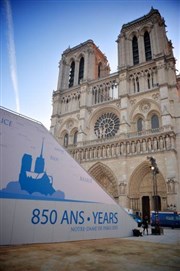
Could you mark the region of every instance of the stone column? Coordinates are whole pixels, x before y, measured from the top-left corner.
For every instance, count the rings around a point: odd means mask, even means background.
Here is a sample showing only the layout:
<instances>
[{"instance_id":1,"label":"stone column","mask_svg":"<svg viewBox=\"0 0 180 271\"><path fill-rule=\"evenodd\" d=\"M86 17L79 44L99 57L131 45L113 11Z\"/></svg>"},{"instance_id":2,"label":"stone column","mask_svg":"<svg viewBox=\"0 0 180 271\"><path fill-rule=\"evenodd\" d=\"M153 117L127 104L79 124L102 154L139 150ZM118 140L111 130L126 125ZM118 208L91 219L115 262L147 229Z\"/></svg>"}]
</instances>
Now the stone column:
<instances>
[{"instance_id":1,"label":"stone column","mask_svg":"<svg viewBox=\"0 0 180 271\"><path fill-rule=\"evenodd\" d=\"M145 62L145 57L144 42L144 36L142 35L140 35L138 39L138 43L139 47L138 50L139 48L139 63L141 63Z\"/></svg>"},{"instance_id":2,"label":"stone column","mask_svg":"<svg viewBox=\"0 0 180 271\"><path fill-rule=\"evenodd\" d=\"M79 69L79 60L76 60L75 63L75 68L74 81L74 86L78 85Z\"/></svg>"}]
</instances>

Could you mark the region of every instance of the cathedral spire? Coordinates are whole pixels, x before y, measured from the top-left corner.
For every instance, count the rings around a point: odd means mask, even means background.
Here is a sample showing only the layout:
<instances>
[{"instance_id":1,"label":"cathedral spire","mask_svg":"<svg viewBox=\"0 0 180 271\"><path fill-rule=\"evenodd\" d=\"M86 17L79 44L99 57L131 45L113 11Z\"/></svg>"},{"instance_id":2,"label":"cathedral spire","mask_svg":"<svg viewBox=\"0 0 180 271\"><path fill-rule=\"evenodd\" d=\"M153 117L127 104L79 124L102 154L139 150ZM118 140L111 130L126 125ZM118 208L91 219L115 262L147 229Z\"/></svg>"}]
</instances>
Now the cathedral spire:
<instances>
[{"instance_id":1,"label":"cathedral spire","mask_svg":"<svg viewBox=\"0 0 180 271\"><path fill-rule=\"evenodd\" d=\"M44 140L44 139L43 137L42 143L40 156L36 158L35 167L35 168L34 172L39 173L43 173L44 171L44 167L45 163L44 159L42 155L43 155Z\"/></svg>"},{"instance_id":2,"label":"cathedral spire","mask_svg":"<svg viewBox=\"0 0 180 271\"><path fill-rule=\"evenodd\" d=\"M44 142L44 138L42 139L42 143L40 156L41 158L43 154Z\"/></svg>"}]
</instances>

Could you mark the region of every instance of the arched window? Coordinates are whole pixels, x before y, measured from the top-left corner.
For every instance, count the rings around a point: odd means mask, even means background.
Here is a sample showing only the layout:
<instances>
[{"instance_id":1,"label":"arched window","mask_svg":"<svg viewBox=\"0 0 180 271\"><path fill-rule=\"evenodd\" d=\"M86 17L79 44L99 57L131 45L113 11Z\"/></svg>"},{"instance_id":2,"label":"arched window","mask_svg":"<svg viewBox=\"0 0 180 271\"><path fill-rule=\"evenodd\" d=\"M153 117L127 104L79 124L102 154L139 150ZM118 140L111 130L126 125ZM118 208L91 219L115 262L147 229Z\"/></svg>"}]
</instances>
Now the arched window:
<instances>
[{"instance_id":1,"label":"arched window","mask_svg":"<svg viewBox=\"0 0 180 271\"><path fill-rule=\"evenodd\" d=\"M94 104L98 103L97 102L97 92L96 88L93 88L93 92L94 100Z\"/></svg>"},{"instance_id":2,"label":"arched window","mask_svg":"<svg viewBox=\"0 0 180 271\"><path fill-rule=\"evenodd\" d=\"M137 92L141 91L140 90L139 79L140 78L136 77L136 80Z\"/></svg>"},{"instance_id":3,"label":"arched window","mask_svg":"<svg viewBox=\"0 0 180 271\"><path fill-rule=\"evenodd\" d=\"M140 132L143 130L143 119L141 118L139 118L137 122L137 131Z\"/></svg>"},{"instance_id":4,"label":"arched window","mask_svg":"<svg viewBox=\"0 0 180 271\"><path fill-rule=\"evenodd\" d=\"M67 132L64 137L64 147L68 147L68 140L69 138Z\"/></svg>"},{"instance_id":5,"label":"arched window","mask_svg":"<svg viewBox=\"0 0 180 271\"><path fill-rule=\"evenodd\" d=\"M139 58L138 45L138 41L136 36L134 36L132 42L133 57L133 64L135 65L139 63Z\"/></svg>"},{"instance_id":6,"label":"arched window","mask_svg":"<svg viewBox=\"0 0 180 271\"><path fill-rule=\"evenodd\" d=\"M84 75L84 57L81 57L79 67L79 73L78 84L79 84L81 79L83 79Z\"/></svg>"},{"instance_id":7,"label":"arched window","mask_svg":"<svg viewBox=\"0 0 180 271\"><path fill-rule=\"evenodd\" d=\"M150 74L148 73L147 77L148 89L150 89Z\"/></svg>"},{"instance_id":8,"label":"arched window","mask_svg":"<svg viewBox=\"0 0 180 271\"><path fill-rule=\"evenodd\" d=\"M101 76L102 63L99 63L98 66L98 78L102 77Z\"/></svg>"},{"instance_id":9,"label":"arched window","mask_svg":"<svg viewBox=\"0 0 180 271\"><path fill-rule=\"evenodd\" d=\"M135 79L133 77L133 82L134 94L136 92L136 88Z\"/></svg>"},{"instance_id":10,"label":"arched window","mask_svg":"<svg viewBox=\"0 0 180 271\"><path fill-rule=\"evenodd\" d=\"M74 134L73 143L75 145L77 145L77 140L78 132L77 130Z\"/></svg>"},{"instance_id":11,"label":"arched window","mask_svg":"<svg viewBox=\"0 0 180 271\"><path fill-rule=\"evenodd\" d=\"M144 40L145 54L146 61L151 60L152 59L151 48L150 40L149 33L146 31L144 35Z\"/></svg>"},{"instance_id":12,"label":"arched window","mask_svg":"<svg viewBox=\"0 0 180 271\"><path fill-rule=\"evenodd\" d=\"M69 87L72 87L74 83L74 79L75 69L75 63L73 60L70 67L69 80Z\"/></svg>"},{"instance_id":13,"label":"arched window","mask_svg":"<svg viewBox=\"0 0 180 271\"><path fill-rule=\"evenodd\" d=\"M159 127L159 119L157 115L155 113L151 118L151 129L158 129Z\"/></svg>"}]
</instances>

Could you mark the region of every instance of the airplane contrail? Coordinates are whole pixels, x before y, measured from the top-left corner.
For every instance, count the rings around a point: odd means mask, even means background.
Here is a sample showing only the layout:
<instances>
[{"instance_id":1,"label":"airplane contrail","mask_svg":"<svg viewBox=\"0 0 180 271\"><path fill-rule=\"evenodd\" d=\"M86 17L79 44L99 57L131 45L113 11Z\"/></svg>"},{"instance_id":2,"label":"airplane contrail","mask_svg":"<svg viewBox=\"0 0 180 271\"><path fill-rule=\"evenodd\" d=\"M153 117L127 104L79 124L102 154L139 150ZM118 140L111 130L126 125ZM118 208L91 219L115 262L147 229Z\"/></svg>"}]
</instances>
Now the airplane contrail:
<instances>
[{"instance_id":1,"label":"airplane contrail","mask_svg":"<svg viewBox=\"0 0 180 271\"><path fill-rule=\"evenodd\" d=\"M19 112L21 112L20 111L19 92L18 87L17 70L16 65L16 53L15 48L14 37L13 22L11 5L9 0L4 0L5 6L6 16L7 22L7 26L8 32L7 30L8 45L8 49L9 61L11 78L14 92L15 96L16 106L16 111Z\"/></svg>"}]
</instances>

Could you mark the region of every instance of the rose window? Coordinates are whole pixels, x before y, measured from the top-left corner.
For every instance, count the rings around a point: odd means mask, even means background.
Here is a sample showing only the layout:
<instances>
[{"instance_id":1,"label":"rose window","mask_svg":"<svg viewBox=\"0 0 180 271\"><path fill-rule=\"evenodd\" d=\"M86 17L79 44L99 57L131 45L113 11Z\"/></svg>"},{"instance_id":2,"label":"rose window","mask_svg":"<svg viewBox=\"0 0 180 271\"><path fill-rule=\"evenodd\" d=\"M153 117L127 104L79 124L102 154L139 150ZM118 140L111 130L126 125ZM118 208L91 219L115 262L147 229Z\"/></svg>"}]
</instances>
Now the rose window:
<instances>
[{"instance_id":1,"label":"rose window","mask_svg":"<svg viewBox=\"0 0 180 271\"><path fill-rule=\"evenodd\" d=\"M95 135L99 138L105 138L114 136L117 132L119 128L120 124L120 121L118 117L113 113L104 113L96 122L94 128Z\"/></svg>"}]
</instances>

